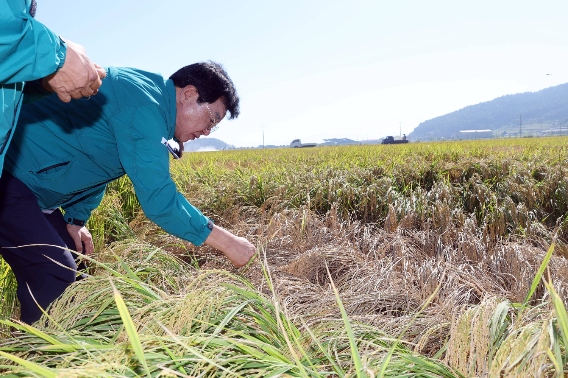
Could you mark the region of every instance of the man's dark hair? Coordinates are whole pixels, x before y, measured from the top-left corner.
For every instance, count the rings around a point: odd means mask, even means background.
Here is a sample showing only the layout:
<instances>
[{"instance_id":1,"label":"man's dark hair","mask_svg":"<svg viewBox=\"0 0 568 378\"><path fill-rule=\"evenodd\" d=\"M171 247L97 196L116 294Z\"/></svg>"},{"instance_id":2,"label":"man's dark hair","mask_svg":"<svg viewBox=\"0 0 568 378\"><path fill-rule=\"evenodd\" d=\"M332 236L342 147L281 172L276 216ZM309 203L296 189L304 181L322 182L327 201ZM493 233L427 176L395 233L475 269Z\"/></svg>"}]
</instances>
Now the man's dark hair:
<instances>
[{"instance_id":1,"label":"man's dark hair","mask_svg":"<svg viewBox=\"0 0 568 378\"><path fill-rule=\"evenodd\" d=\"M210 104L223 97L225 106L230 113L229 119L237 118L240 112L239 107L239 98L233 83L226 72L220 64L211 61L192 64L184 67L173 74L170 77L176 87L183 88L189 85L195 86L199 94L198 103L206 102Z\"/></svg>"}]
</instances>

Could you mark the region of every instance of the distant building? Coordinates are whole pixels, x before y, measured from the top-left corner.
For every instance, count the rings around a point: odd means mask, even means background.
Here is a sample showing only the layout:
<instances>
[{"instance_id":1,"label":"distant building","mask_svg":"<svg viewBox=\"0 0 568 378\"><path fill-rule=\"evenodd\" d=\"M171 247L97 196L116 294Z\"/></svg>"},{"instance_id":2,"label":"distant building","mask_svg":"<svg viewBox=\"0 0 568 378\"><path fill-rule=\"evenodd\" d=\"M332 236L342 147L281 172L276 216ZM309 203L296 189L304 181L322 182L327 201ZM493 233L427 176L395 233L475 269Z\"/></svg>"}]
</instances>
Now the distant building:
<instances>
[{"instance_id":1,"label":"distant building","mask_svg":"<svg viewBox=\"0 0 568 378\"><path fill-rule=\"evenodd\" d=\"M563 127L565 128L559 127L561 128L553 128L549 130L546 130L542 131L542 135L544 136L559 135L567 135L568 133L568 127Z\"/></svg>"}]
</instances>

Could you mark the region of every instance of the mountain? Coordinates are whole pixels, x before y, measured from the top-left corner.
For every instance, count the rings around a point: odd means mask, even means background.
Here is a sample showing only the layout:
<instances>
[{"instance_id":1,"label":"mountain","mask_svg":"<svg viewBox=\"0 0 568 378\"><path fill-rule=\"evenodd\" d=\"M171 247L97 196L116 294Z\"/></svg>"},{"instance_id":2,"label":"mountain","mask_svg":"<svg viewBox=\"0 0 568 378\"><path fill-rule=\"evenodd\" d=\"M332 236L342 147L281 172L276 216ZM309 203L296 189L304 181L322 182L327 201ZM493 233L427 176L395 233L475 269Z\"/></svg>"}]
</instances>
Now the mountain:
<instances>
[{"instance_id":1,"label":"mountain","mask_svg":"<svg viewBox=\"0 0 568 378\"><path fill-rule=\"evenodd\" d=\"M435 138L456 139L468 138L468 134L460 133L460 130L478 130L491 129L493 136L510 135L519 135L520 115L522 119L522 135L539 134L546 129L553 127L566 127L568 123L568 83L544 89L537 92L527 92L499 97L493 100L466 107L448 114L431 119L421 123L408 135L410 140L430 140Z\"/></svg>"},{"instance_id":2,"label":"mountain","mask_svg":"<svg viewBox=\"0 0 568 378\"><path fill-rule=\"evenodd\" d=\"M213 151L229 149L234 149L235 147L220 140L215 138L200 138L195 140L184 143L184 151L187 152L210 151Z\"/></svg>"}]
</instances>

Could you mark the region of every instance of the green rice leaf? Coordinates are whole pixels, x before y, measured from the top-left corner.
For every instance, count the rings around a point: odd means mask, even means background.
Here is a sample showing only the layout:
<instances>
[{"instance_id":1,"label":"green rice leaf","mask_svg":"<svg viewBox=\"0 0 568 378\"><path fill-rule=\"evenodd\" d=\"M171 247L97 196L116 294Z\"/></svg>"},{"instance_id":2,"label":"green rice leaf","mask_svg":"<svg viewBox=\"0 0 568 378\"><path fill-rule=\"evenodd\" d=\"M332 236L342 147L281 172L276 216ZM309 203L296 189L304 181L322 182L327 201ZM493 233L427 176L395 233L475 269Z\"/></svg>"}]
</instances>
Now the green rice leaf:
<instances>
[{"instance_id":1,"label":"green rice leaf","mask_svg":"<svg viewBox=\"0 0 568 378\"><path fill-rule=\"evenodd\" d=\"M363 366L356 341L351 326L348 316L343 305L337 289L334 284L331 274L328 267L326 262L326 268L330 282L336 298L337 303L340 309L344 324L349 338L349 342L351 350L351 354L356 371L357 378L361 378L366 376L363 370Z\"/></svg>"},{"instance_id":2,"label":"green rice leaf","mask_svg":"<svg viewBox=\"0 0 568 378\"><path fill-rule=\"evenodd\" d=\"M568 315L566 309L562 300L555 290L554 287L545 280L545 284L550 294L555 310L559 327L561 331L561 335L563 339L565 348L568 344Z\"/></svg>"},{"instance_id":3,"label":"green rice leaf","mask_svg":"<svg viewBox=\"0 0 568 378\"><path fill-rule=\"evenodd\" d=\"M114 294L114 298L121 317L130 341L132 347L139 361L140 361L144 368L148 377L152 377L151 376L137 331L125 303L120 294L112 282L110 281Z\"/></svg>"},{"instance_id":4,"label":"green rice leaf","mask_svg":"<svg viewBox=\"0 0 568 378\"><path fill-rule=\"evenodd\" d=\"M54 345L61 345L62 343L56 339L48 335L34 327L23 323L16 323L6 320L1 320L0 318L0 323L7 325L32 334L37 336L50 343ZM75 349L70 349L69 352Z\"/></svg>"},{"instance_id":5,"label":"green rice leaf","mask_svg":"<svg viewBox=\"0 0 568 378\"><path fill-rule=\"evenodd\" d=\"M142 282L138 276L130 269L118 255L114 254L115 258L119 261L119 263L121 266L127 273L129 277L136 281Z\"/></svg>"},{"instance_id":6,"label":"green rice leaf","mask_svg":"<svg viewBox=\"0 0 568 378\"><path fill-rule=\"evenodd\" d=\"M341 376L344 376L345 374L344 370L336 362L331 356L328 351L323 346L318 339L307 325L302 318L301 318L304 328L308 333L314 342L315 342L321 353L323 353L326 358L328 363L332 366L335 372Z\"/></svg>"},{"instance_id":7,"label":"green rice leaf","mask_svg":"<svg viewBox=\"0 0 568 378\"><path fill-rule=\"evenodd\" d=\"M162 297L150 288L150 286L138 280L135 280L127 278L123 278L123 281L128 283L136 290L140 293L149 298L153 300L158 300L162 299ZM149 300L148 303L150 303Z\"/></svg>"},{"instance_id":8,"label":"green rice leaf","mask_svg":"<svg viewBox=\"0 0 568 378\"><path fill-rule=\"evenodd\" d=\"M490 323L490 334L491 338L490 343L490 352L489 352L487 365L491 366L492 361L495 354L498 349L509 333L507 331L510 324L510 320L508 314L510 307L511 309L510 302L504 301L498 304L491 318Z\"/></svg>"},{"instance_id":9,"label":"green rice leaf","mask_svg":"<svg viewBox=\"0 0 568 378\"><path fill-rule=\"evenodd\" d=\"M546 351L547 355L550 359L555 367L556 371L558 372L558 376L560 376L560 374L562 371L562 369L558 362L557 358L555 356L552 352L550 348L549 347Z\"/></svg>"},{"instance_id":10,"label":"green rice leaf","mask_svg":"<svg viewBox=\"0 0 568 378\"><path fill-rule=\"evenodd\" d=\"M56 344L54 345L50 345L34 348L34 350L53 351L68 352L72 352L76 350L111 350L117 347L114 345L107 345L85 344L80 345L74 344Z\"/></svg>"},{"instance_id":11,"label":"green rice leaf","mask_svg":"<svg viewBox=\"0 0 568 378\"><path fill-rule=\"evenodd\" d=\"M28 369L33 371L36 373L48 378L56 378L58 374L54 370L41 366L30 361L27 361L16 356L0 351L0 355L13 361Z\"/></svg>"},{"instance_id":12,"label":"green rice leaf","mask_svg":"<svg viewBox=\"0 0 568 378\"><path fill-rule=\"evenodd\" d=\"M437 375L435 376L450 377L456 377L456 372L449 367L438 361L433 360L422 356L406 355L401 355L402 361L407 361L414 364L413 369L421 371L423 375L420 376L430 376L425 373L432 373ZM457 374L460 378L464 376L458 373Z\"/></svg>"},{"instance_id":13,"label":"green rice leaf","mask_svg":"<svg viewBox=\"0 0 568 378\"><path fill-rule=\"evenodd\" d=\"M560 341L557 328L552 320L548 320L548 331L551 338L551 342L554 353L555 359L552 359L553 363L555 360L560 366L557 367L557 371L559 374L563 371L561 366L563 363L563 355L561 354Z\"/></svg>"},{"instance_id":14,"label":"green rice leaf","mask_svg":"<svg viewBox=\"0 0 568 378\"><path fill-rule=\"evenodd\" d=\"M215 336L233 319L236 314L240 312L243 308L253 301L254 300L247 300L234 308L230 311L227 314L220 324L219 324L211 335L211 336Z\"/></svg>"},{"instance_id":15,"label":"green rice leaf","mask_svg":"<svg viewBox=\"0 0 568 378\"><path fill-rule=\"evenodd\" d=\"M163 340L158 339L158 341L160 344L168 354L168 355L172 361L177 361L178 359L173 353L162 341ZM182 373L186 375L188 374L184 368L181 364L178 364L179 368Z\"/></svg>"},{"instance_id":16,"label":"green rice leaf","mask_svg":"<svg viewBox=\"0 0 568 378\"><path fill-rule=\"evenodd\" d=\"M96 318L100 316L103 311L112 303L114 302L114 298L110 297L105 301L103 302L97 311L93 316L86 324L89 324L93 322Z\"/></svg>"},{"instance_id":17,"label":"green rice leaf","mask_svg":"<svg viewBox=\"0 0 568 378\"><path fill-rule=\"evenodd\" d=\"M519 312L518 319L519 320L522 314L524 308L534 293L539 283L553 253L555 244L553 242L552 244L547 252L543 261L531 285L531 287Z\"/></svg>"},{"instance_id":18,"label":"green rice leaf","mask_svg":"<svg viewBox=\"0 0 568 378\"><path fill-rule=\"evenodd\" d=\"M196 349L190 346L182 341L175 335L158 321L156 321L173 340L177 343L196 356L200 359L206 362L210 365L218 368L231 375L243 378L237 373L230 370L220 365L215 361L207 357L201 353Z\"/></svg>"}]
</instances>

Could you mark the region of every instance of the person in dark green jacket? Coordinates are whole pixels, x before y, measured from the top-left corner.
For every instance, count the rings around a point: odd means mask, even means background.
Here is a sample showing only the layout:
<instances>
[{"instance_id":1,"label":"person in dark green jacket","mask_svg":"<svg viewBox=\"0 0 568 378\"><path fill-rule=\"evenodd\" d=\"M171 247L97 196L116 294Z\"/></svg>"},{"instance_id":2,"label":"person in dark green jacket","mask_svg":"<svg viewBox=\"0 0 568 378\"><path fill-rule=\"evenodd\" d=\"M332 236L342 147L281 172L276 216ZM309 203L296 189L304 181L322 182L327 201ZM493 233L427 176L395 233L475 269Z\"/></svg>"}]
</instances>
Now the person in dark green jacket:
<instances>
[{"instance_id":1,"label":"person in dark green jacket","mask_svg":"<svg viewBox=\"0 0 568 378\"><path fill-rule=\"evenodd\" d=\"M36 298L43 308L56 298L76 277L61 265L77 269L69 252L51 247L5 248L33 244L64 244L66 231L72 238L78 251L83 241L87 253L92 252L92 239L84 225L101 201L108 183L128 174L145 215L169 233L199 246L204 243L222 251L236 267L244 266L257 251L252 244L215 225L178 192L169 170L171 147L168 143L172 138L181 144L212 132L228 111L231 119L239 115L239 99L232 82L221 66L213 62L191 64L179 70L166 80L160 75L129 68L109 67L98 96L64 103L51 96L24 106L5 163L6 175L0 179L0 247L0 252L9 264L16 266L18 286L29 287L33 295L48 287L58 288ZM26 290L18 293L22 306L22 320L31 323L41 316ZM58 231L52 220L45 222L44 215L66 221L66 230ZM21 194L22 186L29 189L29 195L24 201ZM46 255L45 248L60 266L42 256ZM59 206L66 212L63 216L59 210ZM27 315L35 310L34 316Z\"/></svg>"},{"instance_id":2,"label":"person in dark green jacket","mask_svg":"<svg viewBox=\"0 0 568 378\"><path fill-rule=\"evenodd\" d=\"M1 105L0 114L0 177L2 173L3 160L18 120L20 108L23 102L23 93L25 82L41 79L44 87L57 93L61 100L65 102L75 99L96 94L105 73L103 69L89 60L83 47L72 42L63 40L34 18L36 9L36 0L0 0L0 101ZM32 99L29 95L27 101Z\"/></svg>"}]
</instances>

